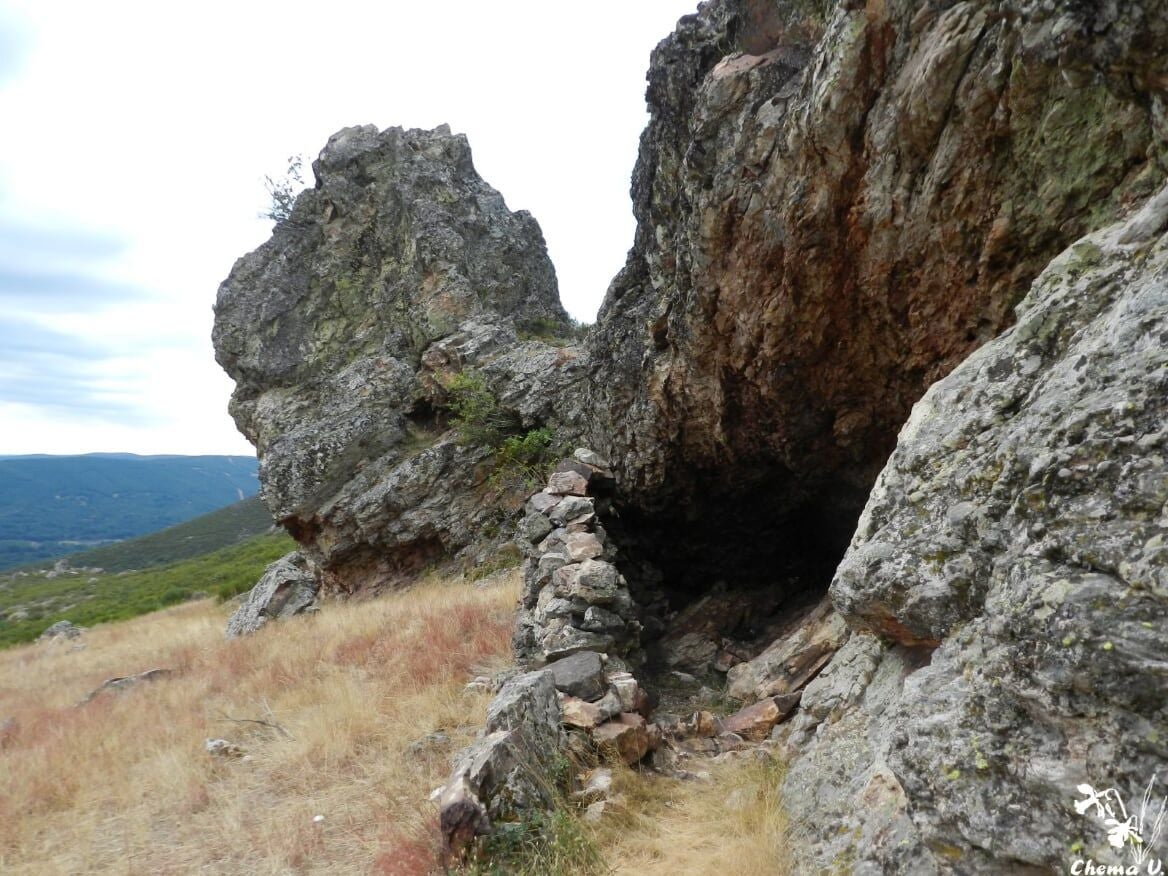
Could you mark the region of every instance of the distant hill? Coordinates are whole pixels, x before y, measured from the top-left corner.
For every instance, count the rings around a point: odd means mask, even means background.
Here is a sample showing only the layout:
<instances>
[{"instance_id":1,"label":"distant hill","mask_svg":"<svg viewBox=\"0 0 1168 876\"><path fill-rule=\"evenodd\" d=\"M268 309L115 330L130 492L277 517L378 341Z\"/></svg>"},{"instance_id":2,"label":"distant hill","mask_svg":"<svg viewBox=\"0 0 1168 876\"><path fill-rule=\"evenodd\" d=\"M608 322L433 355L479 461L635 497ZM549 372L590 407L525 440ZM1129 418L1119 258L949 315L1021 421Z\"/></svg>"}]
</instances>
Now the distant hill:
<instances>
[{"instance_id":1,"label":"distant hill","mask_svg":"<svg viewBox=\"0 0 1168 876\"><path fill-rule=\"evenodd\" d=\"M255 495L258 491L257 460L244 456L137 456L129 454L94 454L79 456L0 456L0 569L19 566L158 531Z\"/></svg>"},{"instance_id":2,"label":"distant hill","mask_svg":"<svg viewBox=\"0 0 1168 876\"><path fill-rule=\"evenodd\" d=\"M161 531L71 555L65 558L73 568L100 568L108 573L148 568L200 556L267 532L275 526L271 515L261 498L257 495Z\"/></svg>"},{"instance_id":3,"label":"distant hill","mask_svg":"<svg viewBox=\"0 0 1168 876\"><path fill-rule=\"evenodd\" d=\"M67 619L83 626L129 618L194 598L211 595L225 600L252 587L269 563L296 547L289 535L280 531L260 534L205 553L137 571L101 572L76 567L47 571L10 570L0 573L0 648L32 640L57 620Z\"/></svg>"},{"instance_id":4,"label":"distant hill","mask_svg":"<svg viewBox=\"0 0 1168 876\"><path fill-rule=\"evenodd\" d=\"M262 500L255 496L162 531L64 557L62 562L51 560L19 569L0 571L0 647L33 639L56 620L66 619L85 625L131 617L204 594L226 599L252 587L268 563L296 547L287 533L276 529Z\"/></svg>"}]
</instances>

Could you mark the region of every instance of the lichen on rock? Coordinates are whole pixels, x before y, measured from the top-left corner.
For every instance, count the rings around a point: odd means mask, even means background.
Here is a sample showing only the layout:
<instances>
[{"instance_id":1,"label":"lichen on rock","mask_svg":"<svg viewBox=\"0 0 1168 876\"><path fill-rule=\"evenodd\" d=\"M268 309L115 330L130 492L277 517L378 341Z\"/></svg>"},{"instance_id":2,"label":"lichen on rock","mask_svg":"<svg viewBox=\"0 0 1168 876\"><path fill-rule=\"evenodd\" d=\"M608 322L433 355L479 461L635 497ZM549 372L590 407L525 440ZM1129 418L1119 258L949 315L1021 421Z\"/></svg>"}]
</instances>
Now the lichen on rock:
<instances>
[{"instance_id":1,"label":"lichen on rock","mask_svg":"<svg viewBox=\"0 0 1168 876\"><path fill-rule=\"evenodd\" d=\"M745 581L767 574L792 553L822 553L825 567L816 573L826 583L908 412L928 386L1009 325L1029 283L1061 249L1153 193L1168 168L1164 111L1168 17L1159 1L1127 4L981 3L713 0L683 20L652 54L647 97L651 114L632 183L637 235L624 268L612 283L589 341L592 427L585 440L610 460L622 486L618 503L641 537L627 546L672 578L702 589L732 565ZM733 544L733 563L710 548Z\"/></svg>"},{"instance_id":2,"label":"lichen on rock","mask_svg":"<svg viewBox=\"0 0 1168 876\"><path fill-rule=\"evenodd\" d=\"M857 773L883 762L895 777L918 835L915 848L949 848L970 872L1006 861L1035 868L1064 866L1067 841L1085 830L1069 803L1077 785L1092 781L1140 791L1168 759L1168 749L1158 730L1168 713L1164 655L1168 650L1168 467L1164 453L1168 410L1168 188L1128 220L1082 238L1051 262L1019 306L1017 324L971 356L920 400L875 488L830 591L838 609L854 628L869 630L894 643L885 660L921 644L937 649L918 667L885 685L883 710L864 721L874 749L867 764L857 759ZM809 757L816 764L842 757L856 731L826 721ZM796 766L788 787L800 796L823 778ZM1096 861L1110 860L1106 845L1088 849ZM819 701L810 688L803 704Z\"/></svg>"},{"instance_id":3,"label":"lichen on rock","mask_svg":"<svg viewBox=\"0 0 1168 876\"><path fill-rule=\"evenodd\" d=\"M237 383L230 408L242 432L257 446L265 501L322 571L325 589L349 592L402 580L428 563L477 543L511 513L504 498L484 501L491 448L464 446L447 428L445 388L455 375L473 371L500 401L520 431L559 422L553 392L576 368L573 350L521 338L529 326L569 335L569 323L558 299L555 277L538 224L527 212L512 212L474 170L467 140L444 126L432 131L364 127L345 128L332 137L313 166L316 185L300 195L269 241L238 261L219 290L213 339L218 360Z\"/></svg>"},{"instance_id":4,"label":"lichen on rock","mask_svg":"<svg viewBox=\"0 0 1168 876\"><path fill-rule=\"evenodd\" d=\"M254 587L245 595L227 622L225 636L229 638L255 633L270 621L291 617L315 610L319 583L317 571L309 560L299 551L294 551L270 564Z\"/></svg>"},{"instance_id":5,"label":"lichen on rock","mask_svg":"<svg viewBox=\"0 0 1168 876\"><path fill-rule=\"evenodd\" d=\"M317 180L266 244L239 262L219 292L216 354L237 383L231 412L259 450L266 500L337 592L404 580L431 561L512 533L527 562L514 650L533 665L565 659L561 711L552 673L521 676L538 728L513 715L459 760L447 797L448 836L467 841L520 806L550 805L534 777L569 727L609 741L630 762L645 757L654 736L634 714L636 679L598 670L602 652L636 666L654 648L683 669L728 673L731 693L759 701L728 721L752 741L773 733L790 758L783 789L801 844L800 872L1046 872L1062 866L1076 837L1096 861L1109 860L1105 837L1087 835L1070 802L1078 784L1140 790L1166 761L1165 615L1168 604L1168 280L1168 7L1163 0L1126 3L709 0L654 51L649 77L650 120L632 182L637 236L584 348L523 341L525 324L568 328L537 226L476 177L465 140L450 133L350 128L333 137L315 166ZM469 374L518 432L549 426L596 449L563 461L542 492L492 491L493 449L450 430L450 387ZM687 725L703 740L717 733L714 716L702 710Z\"/></svg>"}]
</instances>

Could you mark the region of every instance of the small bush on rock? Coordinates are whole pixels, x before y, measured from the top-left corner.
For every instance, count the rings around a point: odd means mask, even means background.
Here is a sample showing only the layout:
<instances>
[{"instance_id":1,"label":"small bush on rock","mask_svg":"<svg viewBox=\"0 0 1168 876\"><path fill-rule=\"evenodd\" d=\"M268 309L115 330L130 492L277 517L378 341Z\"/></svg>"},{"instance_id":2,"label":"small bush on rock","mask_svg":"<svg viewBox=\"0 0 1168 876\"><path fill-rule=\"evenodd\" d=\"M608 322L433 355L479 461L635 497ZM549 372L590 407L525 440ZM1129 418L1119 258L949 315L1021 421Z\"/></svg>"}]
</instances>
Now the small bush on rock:
<instances>
[{"instance_id":1,"label":"small bush on rock","mask_svg":"<svg viewBox=\"0 0 1168 876\"><path fill-rule=\"evenodd\" d=\"M546 476L548 465L555 461L559 451L552 430L544 426L523 432L520 420L514 412L503 408L481 374L470 371L453 375L446 387L449 396L448 407L452 415L451 425L458 431L460 443L470 446L485 447L495 454L499 475L537 485Z\"/></svg>"},{"instance_id":2,"label":"small bush on rock","mask_svg":"<svg viewBox=\"0 0 1168 876\"><path fill-rule=\"evenodd\" d=\"M497 458L503 469L520 475L527 481L538 484L545 478L547 466L557 457L553 432L546 427L531 430L521 436L510 436L505 439L497 450Z\"/></svg>"},{"instance_id":3,"label":"small bush on rock","mask_svg":"<svg viewBox=\"0 0 1168 876\"><path fill-rule=\"evenodd\" d=\"M483 376L476 371L456 373L446 386L449 397L448 407L453 415L452 425L458 430L461 442L467 445L485 447L496 450L508 436L515 434L520 427L515 414L502 408L497 398L487 385Z\"/></svg>"},{"instance_id":4,"label":"small bush on rock","mask_svg":"<svg viewBox=\"0 0 1168 876\"><path fill-rule=\"evenodd\" d=\"M305 188L303 176L303 156L293 155L288 158L287 171L280 177L265 176L264 182L269 198L269 207L262 213L260 217L279 222L286 221L290 216L296 199L301 190Z\"/></svg>"}]
</instances>

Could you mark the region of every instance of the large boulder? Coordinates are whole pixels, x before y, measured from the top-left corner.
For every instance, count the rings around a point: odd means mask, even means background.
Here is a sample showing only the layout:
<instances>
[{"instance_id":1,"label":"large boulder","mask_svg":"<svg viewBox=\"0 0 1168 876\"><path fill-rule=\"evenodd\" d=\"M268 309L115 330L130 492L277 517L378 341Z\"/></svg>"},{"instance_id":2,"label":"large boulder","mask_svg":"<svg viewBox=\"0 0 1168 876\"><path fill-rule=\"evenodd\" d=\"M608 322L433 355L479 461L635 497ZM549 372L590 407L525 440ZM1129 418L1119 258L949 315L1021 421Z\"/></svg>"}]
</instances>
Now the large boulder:
<instances>
[{"instance_id":1,"label":"large boulder","mask_svg":"<svg viewBox=\"0 0 1168 876\"><path fill-rule=\"evenodd\" d=\"M475 173L467 140L444 126L430 131L346 127L332 137L313 165L315 186L299 195L289 217L277 225L270 240L238 261L219 290L213 337L217 359L236 382L230 411L259 454L264 497L272 511L322 569L325 587L347 591L389 583L474 542L484 531L497 532L523 496L486 498L490 448L468 446L447 429L448 388L459 375L473 377L498 406L496 420L519 433L558 421L553 392L574 368L575 352L525 337L568 334L568 321L558 299L555 277L539 227L529 213L509 211L502 197Z\"/></svg>"},{"instance_id":2,"label":"large boulder","mask_svg":"<svg viewBox=\"0 0 1168 876\"><path fill-rule=\"evenodd\" d=\"M796 819L816 836L817 865L863 860L872 872L1067 872L1078 858L1126 866L1129 849L1112 849L1103 824L1075 810L1080 785L1117 789L1134 817L1145 789L1168 761L1168 663L1168 300L1168 187L1129 220L1083 238L1050 263L1019 307L1016 326L975 353L918 402L871 497L830 591L837 608L852 626L878 635L856 635L804 694L785 791L800 803ZM1149 829L1164 788L1154 784Z\"/></svg>"},{"instance_id":3,"label":"large boulder","mask_svg":"<svg viewBox=\"0 0 1168 876\"><path fill-rule=\"evenodd\" d=\"M456 858L464 855L474 838L498 828L500 824L520 821L551 809L556 801L556 771L565 741L554 676L548 671L537 671L510 678L489 705L486 724L478 740L457 755L448 783L434 793L440 808L439 821L447 851Z\"/></svg>"},{"instance_id":4,"label":"large boulder","mask_svg":"<svg viewBox=\"0 0 1168 876\"><path fill-rule=\"evenodd\" d=\"M226 637L231 638L256 632L270 620L292 617L314 609L319 588L319 579L309 560L300 551L294 551L270 564L255 586L244 597L239 606L229 619L226 628Z\"/></svg>"}]
</instances>

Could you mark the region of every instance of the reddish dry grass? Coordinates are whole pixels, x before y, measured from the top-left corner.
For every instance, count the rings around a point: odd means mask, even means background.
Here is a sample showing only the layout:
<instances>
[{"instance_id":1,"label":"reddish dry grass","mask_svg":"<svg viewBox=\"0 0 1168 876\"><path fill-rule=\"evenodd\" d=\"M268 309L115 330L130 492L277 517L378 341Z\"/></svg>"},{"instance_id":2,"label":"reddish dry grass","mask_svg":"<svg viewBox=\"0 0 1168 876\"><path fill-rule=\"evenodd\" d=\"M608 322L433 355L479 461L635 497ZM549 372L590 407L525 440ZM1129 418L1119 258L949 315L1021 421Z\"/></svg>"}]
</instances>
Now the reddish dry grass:
<instances>
[{"instance_id":1,"label":"reddish dry grass","mask_svg":"<svg viewBox=\"0 0 1168 876\"><path fill-rule=\"evenodd\" d=\"M434 872L441 854L441 841L436 820L432 819L421 825L415 825L412 830L405 830L395 825L388 825L387 834L380 844L382 849L375 859L372 870L373 876L425 876Z\"/></svg>"},{"instance_id":2,"label":"reddish dry grass","mask_svg":"<svg viewBox=\"0 0 1168 876\"><path fill-rule=\"evenodd\" d=\"M487 697L463 693L466 678L480 669L501 666L507 657L518 581L514 575L506 585L483 589L438 581L370 603L328 606L319 616L282 623L245 640L222 641L224 610L202 602L88 632L83 650L66 645L32 645L0 653L0 847L0 873L359 873L410 874L432 872L437 862L429 790L444 780L452 749L465 743L481 719ZM156 666L176 670L168 678L74 705L107 677L133 674ZM202 749L207 737L225 737L247 749L249 761L212 759ZM440 728L452 739L450 747L407 754L408 743ZM259 724L232 722L227 717L272 721L287 729L288 736Z\"/></svg>"}]
</instances>

